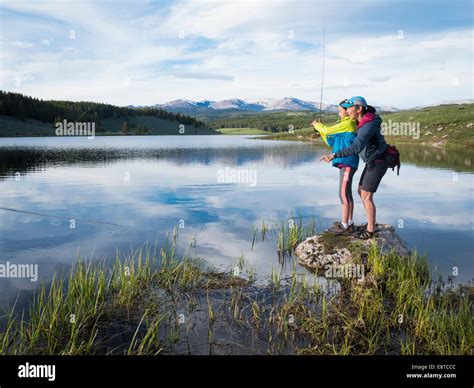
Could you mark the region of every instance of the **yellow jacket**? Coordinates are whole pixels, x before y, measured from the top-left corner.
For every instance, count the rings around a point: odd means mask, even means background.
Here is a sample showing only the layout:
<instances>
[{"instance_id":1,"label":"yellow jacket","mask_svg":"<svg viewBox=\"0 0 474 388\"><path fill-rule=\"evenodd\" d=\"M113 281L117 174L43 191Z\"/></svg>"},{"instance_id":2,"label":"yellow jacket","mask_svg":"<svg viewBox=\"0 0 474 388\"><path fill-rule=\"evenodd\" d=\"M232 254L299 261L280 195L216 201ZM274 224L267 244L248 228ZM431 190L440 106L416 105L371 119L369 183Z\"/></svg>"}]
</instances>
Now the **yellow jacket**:
<instances>
[{"instance_id":1,"label":"yellow jacket","mask_svg":"<svg viewBox=\"0 0 474 388\"><path fill-rule=\"evenodd\" d=\"M350 118L351 117L345 116L347 117L342 118L338 123L332 126L328 126L324 124L320 123L315 123L314 125L315 131L319 132L323 140L327 145L332 146L328 143L327 136L332 135L343 133L356 133L357 125L355 121Z\"/></svg>"},{"instance_id":2,"label":"yellow jacket","mask_svg":"<svg viewBox=\"0 0 474 388\"><path fill-rule=\"evenodd\" d=\"M321 123L315 123L314 126L315 130L319 132L324 142L331 147L334 153L335 153L350 146L357 137L357 129L356 122L347 116L342 119L336 124L332 126L328 126ZM359 156L356 154L345 157L333 159L332 165L337 168L340 164L353 167L357 169L359 161Z\"/></svg>"}]
</instances>

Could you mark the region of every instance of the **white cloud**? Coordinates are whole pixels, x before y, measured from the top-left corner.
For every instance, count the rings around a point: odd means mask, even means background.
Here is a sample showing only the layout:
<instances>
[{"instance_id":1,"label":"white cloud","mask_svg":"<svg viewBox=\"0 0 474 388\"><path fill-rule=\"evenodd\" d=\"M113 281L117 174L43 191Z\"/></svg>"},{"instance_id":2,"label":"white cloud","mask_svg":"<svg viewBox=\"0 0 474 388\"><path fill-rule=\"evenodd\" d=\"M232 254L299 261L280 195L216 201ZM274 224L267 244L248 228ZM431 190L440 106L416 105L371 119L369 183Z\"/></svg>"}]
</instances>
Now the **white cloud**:
<instances>
[{"instance_id":1,"label":"white cloud","mask_svg":"<svg viewBox=\"0 0 474 388\"><path fill-rule=\"evenodd\" d=\"M47 46L51 45L51 43L55 40L51 39L43 39L42 38L41 43Z\"/></svg>"},{"instance_id":2,"label":"white cloud","mask_svg":"<svg viewBox=\"0 0 474 388\"><path fill-rule=\"evenodd\" d=\"M365 95L374 105L409 106L437 102L440 87L445 100L472 97L472 29L447 30L428 34L406 31L402 39L398 38L397 32L380 34L365 32L354 37L337 31L337 7L328 7L326 3L303 3L298 6L291 2L249 2L241 1L223 2L183 1L169 7L154 7L149 1L137 5L125 2L114 4L99 2L7 2L2 3L7 10L25 13L45 24L52 23L53 33L36 48L27 45L36 38L33 30L15 29L15 19L10 22L11 29L8 33L10 45L3 45L1 57L3 64L0 74L1 87L44 98L79 100L85 99L124 105L146 105L177 99L224 99L233 97L247 99L292 96L316 101L319 95L322 61L322 19L335 20L326 37L326 52L325 101L335 102L351 94ZM345 9L345 18L350 19L357 10ZM15 76L31 81L15 85ZM76 31L76 39L72 40L67 35L72 28ZM295 39L288 37L291 29Z\"/></svg>"},{"instance_id":3,"label":"white cloud","mask_svg":"<svg viewBox=\"0 0 474 388\"><path fill-rule=\"evenodd\" d=\"M8 46L22 49L27 48L33 47L33 44L30 42L26 41L14 40L16 41L7 42Z\"/></svg>"}]
</instances>

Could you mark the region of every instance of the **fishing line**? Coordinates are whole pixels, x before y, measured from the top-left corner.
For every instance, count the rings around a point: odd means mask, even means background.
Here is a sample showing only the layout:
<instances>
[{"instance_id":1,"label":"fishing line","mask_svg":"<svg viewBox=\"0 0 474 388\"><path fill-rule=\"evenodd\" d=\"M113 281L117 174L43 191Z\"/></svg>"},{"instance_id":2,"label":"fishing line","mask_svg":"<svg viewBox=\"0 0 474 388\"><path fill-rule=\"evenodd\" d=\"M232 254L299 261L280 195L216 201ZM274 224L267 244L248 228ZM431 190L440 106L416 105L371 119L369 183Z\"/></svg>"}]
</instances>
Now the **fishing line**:
<instances>
[{"instance_id":1,"label":"fishing line","mask_svg":"<svg viewBox=\"0 0 474 388\"><path fill-rule=\"evenodd\" d=\"M98 224L110 227L117 229L118 228L128 228L128 226L116 224L108 222L95 220L81 219L76 218L72 216L68 217L64 216L59 216L55 215L29 211L5 207L0 207L0 210L2 210L14 212L39 216L57 219L64 220L69 222L72 218L76 222L81 222L91 224Z\"/></svg>"}]
</instances>

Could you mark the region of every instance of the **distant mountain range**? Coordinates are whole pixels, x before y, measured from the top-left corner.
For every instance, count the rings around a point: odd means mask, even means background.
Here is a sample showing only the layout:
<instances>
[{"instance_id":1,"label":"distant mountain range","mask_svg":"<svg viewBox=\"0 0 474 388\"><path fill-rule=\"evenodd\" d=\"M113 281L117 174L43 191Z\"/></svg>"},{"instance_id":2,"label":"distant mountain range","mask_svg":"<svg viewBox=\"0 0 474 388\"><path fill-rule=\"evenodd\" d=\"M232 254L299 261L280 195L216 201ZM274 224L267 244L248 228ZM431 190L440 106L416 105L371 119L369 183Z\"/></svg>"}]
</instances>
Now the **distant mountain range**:
<instances>
[{"instance_id":1,"label":"distant mountain range","mask_svg":"<svg viewBox=\"0 0 474 388\"><path fill-rule=\"evenodd\" d=\"M150 106L153 108L160 108L173 113L179 113L203 118L216 117L224 117L237 116L256 113L263 113L291 111L319 111L320 107L319 102L307 101L292 97L287 97L280 99L273 99L271 98L245 101L241 99L228 99L219 101L207 100L197 101L181 99L171 101L161 104L157 104ZM444 101L434 104L422 105L411 109L420 109L442 105L457 104L469 104L474 103L474 99L464 99L462 100ZM374 106L380 112L397 112L403 110L398 108L390 106ZM328 104L322 103L322 111L333 113L337 111L337 104ZM143 108L143 106L136 106L130 105L129 108Z\"/></svg>"},{"instance_id":2,"label":"distant mountain range","mask_svg":"<svg viewBox=\"0 0 474 388\"><path fill-rule=\"evenodd\" d=\"M443 105L453 105L468 104L472 104L474 103L474 99L470 98L466 99L454 100L446 101L442 101L434 104L430 104L426 105L418 106L412 109L421 109L425 108L438 106Z\"/></svg>"},{"instance_id":3,"label":"distant mountain range","mask_svg":"<svg viewBox=\"0 0 474 388\"><path fill-rule=\"evenodd\" d=\"M186 100L180 99L161 104L154 105L151 107L161 108L171 112L178 112L188 114L200 114L208 112L227 110L247 112L260 112L283 111L319 111L320 107L319 102L307 101L292 97L286 97L281 99L267 99L251 100L247 101L239 99L229 99L218 101L207 100L199 101ZM322 110L329 112L337 112L337 105L333 104L326 104L322 103ZM376 107L377 110L394 112L400 110L393 107Z\"/></svg>"}]
</instances>

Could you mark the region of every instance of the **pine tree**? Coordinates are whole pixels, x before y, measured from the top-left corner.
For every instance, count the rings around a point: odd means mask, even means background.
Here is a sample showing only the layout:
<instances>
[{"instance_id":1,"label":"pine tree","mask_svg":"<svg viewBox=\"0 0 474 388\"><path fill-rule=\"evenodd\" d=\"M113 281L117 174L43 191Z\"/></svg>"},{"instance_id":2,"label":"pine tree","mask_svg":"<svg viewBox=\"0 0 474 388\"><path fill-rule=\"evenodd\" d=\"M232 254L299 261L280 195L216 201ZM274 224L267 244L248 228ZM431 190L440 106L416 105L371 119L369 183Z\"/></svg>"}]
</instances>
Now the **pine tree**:
<instances>
[{"instance_id":1,"label":"pine tree","mask_svg":"<svg viewBox=\"0 0 474 388\"><path fill-rule=\"evenodd\" d=\"M124 121L122 128L122 134L124 135L128 135L129 133L129 126L128 121Z\"/></svg>"}]
</instances>

